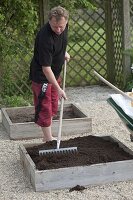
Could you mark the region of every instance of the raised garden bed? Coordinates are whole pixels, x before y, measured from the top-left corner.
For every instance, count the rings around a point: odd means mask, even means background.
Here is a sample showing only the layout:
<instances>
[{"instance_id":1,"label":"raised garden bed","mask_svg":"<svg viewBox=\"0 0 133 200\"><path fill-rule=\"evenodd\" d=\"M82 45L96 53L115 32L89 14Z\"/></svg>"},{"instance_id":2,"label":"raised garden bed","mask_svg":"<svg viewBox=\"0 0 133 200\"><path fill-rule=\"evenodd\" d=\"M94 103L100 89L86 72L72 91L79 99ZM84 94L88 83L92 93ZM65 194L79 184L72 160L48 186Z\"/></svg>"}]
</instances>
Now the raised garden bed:
<instances>
[{"instance_id":1,"label":"raised garden bed","mask_svg":"<svg viewBox=\"0 0 133 200\"><path fill-rule=\"evenodd\" d=\"M133 152L119 141L115 138L111 136L99 137L93 136L89 136L79 137L65 141L61 141L61 147L66 147L77 146L78 150L77 154L68 153L60 155L55 155L39 156L39 149L47 149L56 148L56 142L54 141L42 144L28 144L20 145L20 158L25 172L29 178L36 192L37 191L46 191L55 189L72 188L78 185L83 186L98 184L110 183L116 181L122 181L129 180L133 179Z\"/></svg>"},{"instance_id":2,"label":"raised garden bed","mask_svg":"<svg viewBox=\"0 0 133 200\"><path fill-rule=\"evenodd\" d=\"M3 108L1 109L2 117L2 123L5 128L11 139L24 139L37 138L42 137L42 132L41 128L37 126L34 122L34 108L35 107L32 106L28 107L23 107L7 108ZM88 118L87 116L77 105L73 104L64 104L63 122L62 127L62 134L65 135L75 134L86 133L86 132L91 133L92 129L92 122L91 118ZM52 132L54 136L57 136L59 123L59 112L58 112L57 116L53 121L52 128Z\"/></svg>"}]
</instances>

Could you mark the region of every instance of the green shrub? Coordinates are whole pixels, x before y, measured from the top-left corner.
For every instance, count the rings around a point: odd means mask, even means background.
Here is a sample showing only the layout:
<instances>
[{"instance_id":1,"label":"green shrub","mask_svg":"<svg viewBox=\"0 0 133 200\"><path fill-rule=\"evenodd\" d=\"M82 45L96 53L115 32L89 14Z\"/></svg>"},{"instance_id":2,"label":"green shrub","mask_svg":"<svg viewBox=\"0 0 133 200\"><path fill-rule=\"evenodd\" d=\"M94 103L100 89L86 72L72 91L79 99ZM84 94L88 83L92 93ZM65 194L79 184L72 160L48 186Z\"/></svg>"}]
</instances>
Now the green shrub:
<instances>
[{"instance_id":1,"label":"green shrub","mask_svg":"<svg viewBox=\"0 0 133 200\"><path fill-rule=\"evenodd\" d=\"M131 92L133 88L133 75L132 75L128 78L125 88L126 93L127 92Z\"/></svg>"},{"instance_id":2,"label":"green shrub","mask_svg":"<svg viewBox=\"0 0 133 200\"><path fill-rule=\"evenodd\" d=\"M129 80L126 85L125 90L125 91L130 92L132 91L133 87L133 78L132 76L132 80Z\"/></svg>"},{"instance_id":3,"label":"green shrub","mask_svg":"<svg viewBox=\"0 0 133 200\"><path fill-rule=\"evenodd\" d=\"M19 96L16 95L10 96L5 95L5 96L0 99L0 106L3 107L14 107L27 106L31 106L32 104L32 96L26 97L25 98L22 96L21 95Z\"/></svg>"}]
</instances>

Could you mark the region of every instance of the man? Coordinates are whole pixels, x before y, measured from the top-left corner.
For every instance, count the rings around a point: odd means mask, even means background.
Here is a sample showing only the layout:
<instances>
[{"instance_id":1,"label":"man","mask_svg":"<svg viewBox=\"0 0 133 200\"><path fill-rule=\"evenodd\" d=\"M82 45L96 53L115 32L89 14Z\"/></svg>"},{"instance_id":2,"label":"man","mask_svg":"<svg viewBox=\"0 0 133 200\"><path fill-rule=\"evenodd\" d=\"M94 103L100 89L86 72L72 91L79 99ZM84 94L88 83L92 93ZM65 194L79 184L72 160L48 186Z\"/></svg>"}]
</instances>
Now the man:
<instances>
[{"instance_id":1,"label":"man","mask_svg":"<svg viewBox=\"0 0 133 200\"><path fill-rule=\"evenodd\" d=\"M54 140L51 131L52 120L53 116L57 114L58 106L58 99L62 98L67 99L65 92L61 88L59 84L61 79L59 78L65 58L69 62L70 56L66 51L67 41L68 21L69 15L68 11L64 8L60 6L51 9L48 16L48 22L44 26L38 33L35 41L34 54L33 58L31 62L30 71L30 78L32 81L32 89L34 97L35 113L35 123L39 125L42 129L43 133L43 142Z\"/></svg>"}]
</instances>

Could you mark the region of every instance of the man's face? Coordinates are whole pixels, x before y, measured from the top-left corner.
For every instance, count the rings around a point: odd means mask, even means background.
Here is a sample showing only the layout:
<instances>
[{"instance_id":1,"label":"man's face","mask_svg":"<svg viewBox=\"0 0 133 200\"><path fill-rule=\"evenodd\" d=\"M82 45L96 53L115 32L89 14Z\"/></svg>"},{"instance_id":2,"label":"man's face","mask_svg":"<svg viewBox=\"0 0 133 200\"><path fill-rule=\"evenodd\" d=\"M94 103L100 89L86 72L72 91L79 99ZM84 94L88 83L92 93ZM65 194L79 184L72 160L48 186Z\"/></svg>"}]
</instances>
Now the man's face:
<instances>
[{"instance_id":1,"label":"man's face","mask_svg":"<svg viewBox=\"0 0 133 200\"><path fill-rule=\"evenodd\" d=\"M58 21L57 22L55 17L52 17L52 18L49 22L50 25L52 30L53 31L58 35L59 35L65 30L67 22L67 20L63 17Z\"/></svg>"}]
</instances>

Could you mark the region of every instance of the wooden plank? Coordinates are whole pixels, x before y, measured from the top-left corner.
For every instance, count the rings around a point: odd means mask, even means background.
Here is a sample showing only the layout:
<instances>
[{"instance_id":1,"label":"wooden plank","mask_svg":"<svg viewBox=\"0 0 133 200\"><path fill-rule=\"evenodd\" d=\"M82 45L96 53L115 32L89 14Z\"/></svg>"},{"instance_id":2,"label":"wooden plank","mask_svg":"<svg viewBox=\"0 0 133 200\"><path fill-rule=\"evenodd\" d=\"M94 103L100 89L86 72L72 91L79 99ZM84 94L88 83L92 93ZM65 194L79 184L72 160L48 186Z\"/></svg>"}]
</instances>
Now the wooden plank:
<instances>
[{"instance_id":1,"label":"wooden plank","mask_svg":"<svg viewBox=\"0 0 133 200\"><path fill-rule=\"evenodd\" d=\"M25 175L27 175L29 178L31 183L35 190L36 187L35 184L35 175L36 167L34 163L29 155L26 150L24 146L22 145L20 145L19 150L20 154L21 162L22 163Z\"/></svg>"},{"instance_id":2,"label":"wooden plank","mask_svg":"<svg viewBox=\"0 0 133 200\"><path fill-rule=\"evenodd\" d=\"M10 138L13 139L28 139L37 138L41 138L43 135L41 128L38 126L33 122L28 122L26 123L17 123L13 124L10 128Z\"/></svg>"},{"instance_id":3,"label":"wooden plank","mask_svg":"<svg viewBox=\"0 0 133 200\"><path fill-rule=\"evenodd\" d=\"M5 128L6 131L9 135L10 133L10 128L12 124L7 114L5 109L2 108L1 111L2 123Z\"/></svg>"},{"instance_id":4,"label":"wooden plank","mask_svg":"<svg viewBox=\"0 0 133 200\"><path fill-rule=\"evenodd\" d=\"M84 118L76 118L72 119L67 119L63 120L62 125L62 134L63 136L72 135L87 133L91 133L92 131L92 119ZM53 130L53 135L56 136L57 136L58 132L58 121L54 121L53 123L52 132Z\"/></svg>"},{"instance_id":5,"label":"wooden plank","mask_svg":"<svg viewBox=\"0 0 133 200\"><path fill-rule=\"evenodd\" d=\"M107 163L103 164L99 164L88 166L73 167L69 168L64 168L56 170L49 170L38 172L40 171L36 171L36 175L35 186L36 191L47 191L57 189L62 189L74 187L74 186L79 185L85 186L109 183L133 179L133 161L118 161L120 162Z\"/></svg>"},{"instance_id":6,"label":"wooden plank","mask_svg":"<svg viewBox=\"0 0 133 200\"><path fill-rule=\"evenodd\" d=\"M81 112L80 108L75 104L73 107L74 113L75 115L80 117L81 118L87 117L87 116L83 111Z\"/></svg>"}]
</instances>

